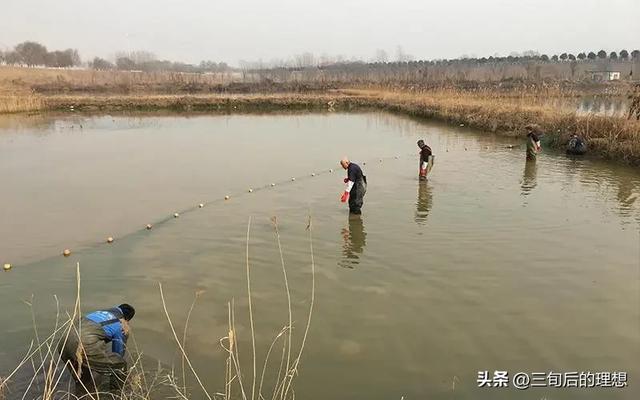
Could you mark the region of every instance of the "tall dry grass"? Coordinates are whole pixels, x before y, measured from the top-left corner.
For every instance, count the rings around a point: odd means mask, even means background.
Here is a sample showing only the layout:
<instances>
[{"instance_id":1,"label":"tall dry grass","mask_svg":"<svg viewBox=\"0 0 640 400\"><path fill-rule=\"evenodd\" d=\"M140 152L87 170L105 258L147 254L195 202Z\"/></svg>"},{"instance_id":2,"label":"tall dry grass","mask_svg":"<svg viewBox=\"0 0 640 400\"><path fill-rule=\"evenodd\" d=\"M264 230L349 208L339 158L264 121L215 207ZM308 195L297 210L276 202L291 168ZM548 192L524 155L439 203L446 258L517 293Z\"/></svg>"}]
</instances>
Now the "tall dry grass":
<instances>
[{"instance_id":1,"label":"tall dry grass","mask_svg":"<svg viewBox=\"0 0 640 400\"><path fill-rule=\"evenodd\" d=\"M197 389L209 400L219 399L228 400L239 398L243 400L285 400L295 398L293 391L294 382L299 372L300 365L311 323L315 300L315 266L311 217L307 226L311 258L311 293L309 309L301 342L296 350L293 345L293 319L291 305L291 296L278 227L277 219L273 218L274 233L279 251L287 301L287 322L275 336L265 354L260 373L257 368L259 353L255 343L256 329L254 323L251 276L251 265L249 256L251 225L251 218L247 226L246 257L246 275L250 332L252 348L250 374L241 362L238 350L239 339L236 327L236 312L233 299L228 302L228 335L220 339L221 347L226 355L225 376L220 379L223 390L214 392L207 386L194 366L186 349L189 321L202 292L197 292L187 314L187 319L180 339L167 307L163 286L159 283L160 302L172 335L181 356L181 371L177 372L174 367L165 370L159 366L155 371L145 370L142 362L143 354L138 347L132 331L127 349L130 360L128 372L119 393L88 393L83 399L100 400L100 397L121 400L154 400L157 393L163 393L162 397L188 400L194 395L187 385L187 376L193 376L197 383ZM66 318L61 318L60 306L56 297L56 316L54 328L47 337L41 338L38 332L35 315L31 306L35 337L25 354L14 370L0 380L0 400L4 397L14 376L26 366L31 366L31 378L22 396L23 400L29 395L44 400L52 400L62 398L80 400L72 392L70 385L65 385L64 377L69 375L68 363L63 362L56 349L65 344L72 333L79 334L81 316L81 280L79 262L76 266L76 297L72 311L66 311ZM264 380L272 365L271 354L280 341L282 349L275 380L269 383Z\"/></svg>"},{"instance_id":2,"label":"tall dry grass","mask_svg":"<svg viewBox=\"0 0 640 400\"><path fill-rule=\"evenodd\" d=\"M497 84L462 87L451 85L424 87L417 85L388 86L372 85L358 89L357 82L352 83L355 88L338 90L304 90L304 81L297 87L271 85L263 86L250 84L240 89L254 92L239 94L207 92L212 86L220 83L218 78L199 74L145 73L113 71L57 70L0 67L0 113L45 110L68 110L97 112L138 111L239 112L328 110L348 111L366 109L380 109L425 118L437 119L514 137L523 134L523 127L533 123L539 125L547 135L549 146L562 147L572 133L580 134L588 140L591 154L640 166L640 122L612 116L594 115L579 115L574 109L560 107L548 99L564 99L578 97L595 88L557 83L529 85L523 83L513 86ZM596 96L611 96L626 88L625 84L600 86Z\"/></svg>"},{"instance_id":3,"label":"tall dry grass","mask_svg":"<svg viewBox=\"0 0 640 400\"><path fill-rule=\"evenodd\" d=\"M14 113L38 111L44 109L45 104L44 99L40 96L31 94L19 95L4 95L0 94L0 114L5 113Z\"/></svg>"},{"instance_id":4,"label":"tall dry grass","mask_svg":"<svg viewBox=\"0 0 640 400\"><path fill-rule=\"evenodd\" d=\"M346 93L367 98L370 104L377 108L418 117L436 119L510 136L525 136L524 127L529 124L537 124L545 134L547 145L554 147L563 147L573 133L583 136L587 140L591 153L630 164L640 165L640 121L620 117L592 114L580 115L574 111L555 107L542 101L515 101L507 97L480 95L469 95L463 91L450 90L421 93L411 93L391 91L351 91Z\"/></svg>"},{"instance_id":5,"label":"tall dry grass","mask_svg":"<svg viewBox=\"0 0 640 400\"><path fill-rule=\"evenodd\" d=\"M154 72L130 71L102 71L86 69L33 68L9 66L0 66L0 87L9 85L25 89L48 91L77 91L82 89L100 91L104 89L142 89L146 87L154 87L191 85L210 86L225 84L233 81L238 77L231 73L209 73L205 74L169 72L164 71Z\"/></svg>"}]
</instances>

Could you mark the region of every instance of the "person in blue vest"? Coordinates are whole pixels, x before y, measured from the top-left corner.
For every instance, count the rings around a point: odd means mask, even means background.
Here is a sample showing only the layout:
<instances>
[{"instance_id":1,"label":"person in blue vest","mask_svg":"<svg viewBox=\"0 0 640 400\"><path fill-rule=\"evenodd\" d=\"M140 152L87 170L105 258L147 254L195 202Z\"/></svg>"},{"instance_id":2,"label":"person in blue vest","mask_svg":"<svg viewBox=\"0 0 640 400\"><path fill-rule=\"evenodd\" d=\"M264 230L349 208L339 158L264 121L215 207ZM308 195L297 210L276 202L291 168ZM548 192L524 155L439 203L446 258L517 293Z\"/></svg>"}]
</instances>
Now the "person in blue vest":
<instances>
[{"instance_id":1,"label":"person in blue vest","mask_svg":"<svg viewBox=\"0 0 640 400\"><path fill-rule=\"evenodd\" d=\"M127 373L127 363L125 359L126 345L129 333L129 323L135 314L135 310L130 304L122 304L113 308L91 312L81 319L80 326L73 327L66 342L61 343L59 350L61 355L61 359L65 362L75 382L75 392L78 397L93 393L116 393L121 390Z\"/></svg>"}]
</instances>

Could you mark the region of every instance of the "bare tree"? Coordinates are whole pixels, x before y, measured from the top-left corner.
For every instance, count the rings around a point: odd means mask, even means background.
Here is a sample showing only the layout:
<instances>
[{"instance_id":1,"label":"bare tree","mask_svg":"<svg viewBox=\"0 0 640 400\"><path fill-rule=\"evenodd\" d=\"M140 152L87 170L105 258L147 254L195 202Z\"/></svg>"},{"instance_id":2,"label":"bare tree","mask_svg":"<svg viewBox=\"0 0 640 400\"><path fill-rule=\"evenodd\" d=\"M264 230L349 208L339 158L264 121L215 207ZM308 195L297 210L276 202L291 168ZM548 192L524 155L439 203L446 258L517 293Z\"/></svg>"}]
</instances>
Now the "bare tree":
<instances>
[{"instance_id":1,"label":"bare tree","mask_svg":"<svg viewBox=\"0 0 640 400\"><path fill-rule=\"evenodd\" d=\"M132 61L136 64L141 64L156 61L158 60L157 56L153 53L145 50L138 50L134 51L128 52L121 51L116 53L116 59L126 58Z\"/></svg>"},{"instance_id":2,"label":"bare tree","mask_svg":"<svg viewBox=\"0 0 640 400\"><path fill-rule=\"evenodd\" d=\"M136 63L132 60L130 58L124 57L118 57L116 61L116 65L119 70L135 70L136 68Z\"/></svg>"},{"instance_id":3,"label":"bare tree","mask_svg":"<svg viewBox=\"0 0 640 400\"><path fill-rule=\"evenodd\" d=\"M375 54L374 61L378 62L385 63L389 61L389 57L387 52L383 49L377 49Z\"/></svg>"},{"instance_id":4,"label":"bare tree","mask_svg":"<svg viewBox=\"0 0 640 400\"><path fill-rule=\"evenodd\" d=\"M570 63L571 78L574 79L575 77L578 65L577 61L575 61L575 56L574 58Z\"/></svg>"},{"instance_id":5,"label":"bare tree","mask_svg":"<svg viewBox=\"0 0 640 400\"><path fill-rule=\"evenodd\" d=\"M26 41L15 46L15 52L18 56L21 62L29 66L44 65L46 60L47 51L46 47L39 43L31 41Z\"/></svg>"},{"instance_id":6,"label":"bare tree","mask_svg":"<svg viewBox=\"0 0 640 400\"><path fill-rule=\"evenodd\" d=\"M403 49L404 48L400 45L398 45L396 49L396 61L399 62L403 62L407 61L406 58L407 56Z\"/></svg>"},{"instance_id":7,"label":"bare tree","mask_svg":"<svg viewBox=\"0 0 640 400\"><path fill-rule=\"evenodd\" d=\"M95 57L92 62L88 63L92 69L99 70L110 70L115 69L115 65L108 61L99 57Z\"/></svg>"}]
</instances>

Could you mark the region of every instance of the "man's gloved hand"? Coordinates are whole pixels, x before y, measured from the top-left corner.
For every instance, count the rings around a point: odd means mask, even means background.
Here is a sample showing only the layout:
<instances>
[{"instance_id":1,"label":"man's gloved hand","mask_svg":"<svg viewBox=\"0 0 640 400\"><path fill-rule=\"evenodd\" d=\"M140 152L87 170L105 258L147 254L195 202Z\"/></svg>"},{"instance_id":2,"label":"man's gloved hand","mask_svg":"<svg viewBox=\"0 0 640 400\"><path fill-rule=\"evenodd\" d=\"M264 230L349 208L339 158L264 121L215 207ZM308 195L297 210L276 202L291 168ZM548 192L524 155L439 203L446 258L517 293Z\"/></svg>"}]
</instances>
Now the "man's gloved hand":
<instances>
[{"instance_id":1,"label":"man's gloved hand","mask_svg":"<svg viewBox=\"0 0 640 400\"><path fill-rule=\"evenodd\" d=\"M350 192L346 191L342 194L340 201L341 200L342 203L348 202L347 201L349 197L349 193Z\"/></svg>"},{"instance_id":2,"label":"man's gloved hand","mask_svg":"<svg viewBox=\"0 0 640 400\"><path fill-rule=\"evenodd\" d=\"M343 182L346 184L349 180L349 178L347 177L345 178L344 178Z\"/></svg>"}]
</instances>

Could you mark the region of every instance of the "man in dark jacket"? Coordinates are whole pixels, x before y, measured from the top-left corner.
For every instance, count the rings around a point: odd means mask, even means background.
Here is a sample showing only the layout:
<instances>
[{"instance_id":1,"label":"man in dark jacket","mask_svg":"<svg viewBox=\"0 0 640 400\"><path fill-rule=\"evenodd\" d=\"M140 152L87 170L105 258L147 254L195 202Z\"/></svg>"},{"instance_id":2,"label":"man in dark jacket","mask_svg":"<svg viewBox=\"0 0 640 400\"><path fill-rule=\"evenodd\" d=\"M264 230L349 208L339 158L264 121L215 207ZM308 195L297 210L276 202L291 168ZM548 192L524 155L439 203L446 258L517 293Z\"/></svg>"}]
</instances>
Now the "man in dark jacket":
<instances>
[{"instance_id":1,"label":"man in dark jacket","mask_svg":"<svg viewBox=\"0 0 640 400\"><path fill-rule=\"evenodd\" d=\"M427 180L427 177L433 166L434 158L431 148L421 139L417 143L420 150L419 165L419 180Z\"/></svg>"},{"instance_id":2,"label":"man in dark jacket","mask_svg":"<svg viewBox=\"0 0 640 400\"><path fill-rule=\"evenodd\" d=\"M346 185L345 190L341 198L341 202L349 202L349 209L351 214L361 214L361 209L363 205L363 199L366 192L367 182L366 177L363 173L362 169L356 164L350 162L347 158L343 158L340 162L341 166L347 171L347 177L343 180Z\"/></svg>"},{"instance_id":3,"label":"man in dark jacket","mask_svg":"<svg viewBox=\"0 0 640 400\"><path fill-rule=\"evenodd\" d=\"M585 142L583 138L575 134L573 134L569 139L566 150L566 154L573 155L584 155L587 151L587 147Z\"/></svg>"},{"instance_id":4,"label":"man in dark jacket","mask_svg":"<svg viewBox=\"0 0 640 400\"><path fill-rule=\"evenodd\" d=\"M76 385L76 395L80 397L89 393L115 393L122 388L127 371L127 364L124 357L129 330L128 324L135 314L135 309L126 303L110 309L95 311L88 314L80 320L80 326L73 327L66 341L59 346L61 358L68 366Z\"/></svg>"},{"instance_id":5,"label":"man in dark jacket","mask_svg":"<svg viewBox=\"0 0 640 400\"><path fill-rule=\"evenodd\" d=\"M527 132L526 155L527 160L534 161L536 160L538 154L541 150L540 139L540 130L537 125L529 124L525 128Z\"/></svg>"}]
</instances>

